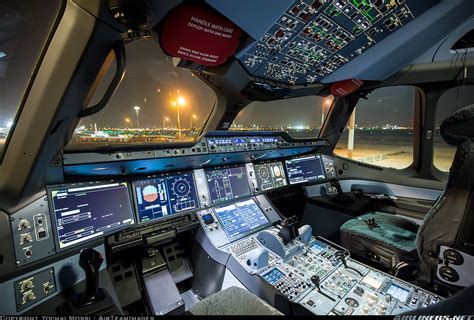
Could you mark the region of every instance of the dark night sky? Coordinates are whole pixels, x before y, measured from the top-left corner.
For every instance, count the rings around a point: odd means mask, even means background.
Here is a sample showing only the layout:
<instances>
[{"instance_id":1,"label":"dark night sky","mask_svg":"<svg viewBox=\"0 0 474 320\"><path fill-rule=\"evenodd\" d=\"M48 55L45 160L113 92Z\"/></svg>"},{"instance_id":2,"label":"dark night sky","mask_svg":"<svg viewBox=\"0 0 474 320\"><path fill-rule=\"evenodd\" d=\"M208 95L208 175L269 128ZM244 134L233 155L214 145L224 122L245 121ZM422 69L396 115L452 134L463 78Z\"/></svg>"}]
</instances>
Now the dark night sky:
<instances>
[{"instance_id":1,"label":"dark night sky","mask_svg":"<svg viewBox=\"0 0 474 320\"><path fill-rule=\"evenodd\" d=\"M172 126L176 126L176 108L171 106L170 101L175 100L180 94L187 100L186 106L182 107L180 114L182 127L189 127L189 116L194 113L198 118L197 122L200 126L211 112L215 96L212 90L186 70L173 67L172 59L163 54L158 44L151 40L142 40L127 45L127 66L125 78L108 106L100 113L82 120L81 124L90 125L96 122L98 126L117 126L124 127L126 118L130 118L134 127L136 122L136 114L133 107L137 105L141 108L139 112L140 127L161 127L165 116L169 118ZM91 104L100 99L106 84L108 84L115 66L111 66L111 70L102 83Z\"/></svg>"},{"instance_id":2,"label":"dark night sky","mask_svg":"<svg viewBox=\"0 0 474 320\"><path fill-rule=\"evenodd\" d=\"M181 108L181 127L188 127L191 114L195 114L198 118L194 125L202 126L212 109L215 97L212 90L186 70L173 67L172 59L163 54L158 44L152 40L142 40L127 45L127 70L124 80L109 105L100 113L81 120L80 125L92 126L95 122L100 127L126 127L125 119L130 118L130 127L136 127L136 114L133 107L137 105L141 107L139 114L141 127L161 127L165 116L170 119L167 125L176 127L176 109L169 104L181 94L187 101L186 106ZM322 97L309 96L299 98L267 102L256 102L250 105L239 114L234 123L250 127L254 124L258 126L321 126L321 107L324 101ZM356 123L360 126L386 125L411 126L414 118L413 106L415 91L412 87L389 87L374 91L367 100L360 100L357 110ZM453 90L441 98L441 104L448 110L439 117L443 118L457 107L466 105L474 100L474 91L467 89ZM91 104L99 100L116 67L112 66L108 75L102 83ZM4 120L13 116L2 112L0 117Z\"/></svg>"},{"instance_id":3,"label":"dark night sky","mask_svg":"<svg viewBox=\"0 0 474 320\"><path fill-rule=\"evenodd\" d=\"M169 125L176 126L176 109L170 106L170 101L178 95L177 90L187 99L187 105L181 109L181 122L183 127L189 126L189 118L191 114L196 114L199 119L197 123L201 125L211 112L214 101L214 92L187 70L172 67L172 59L164 55L157 43L151 40L143 40L130 44L127 48L127 72L121 86L107 108L99 114L84 119L81 123L89 126L96 122L99 127L105 126L120 127L125 126L125 118L130 118L133 127L136 123L136 116L133 106L137 105L141 107L139 114L141 127L161 127L165 116L171 119ZM299 98L266 102L255 102L242 111L236 119L235 124L250 126L254 124L258 126L320 126L321 120L321 108L324 98L315 96L308 96ZM357 115L357 124L362 125L391 124L403 126L408 126L413 118L413 109L414 89L403 88L384 88L373 93L368 101L360 100ZM106 80L102 82L102 87L96 94L96 100L100 97L114 70L114 65Z\"/></svg>"}]
</instances>

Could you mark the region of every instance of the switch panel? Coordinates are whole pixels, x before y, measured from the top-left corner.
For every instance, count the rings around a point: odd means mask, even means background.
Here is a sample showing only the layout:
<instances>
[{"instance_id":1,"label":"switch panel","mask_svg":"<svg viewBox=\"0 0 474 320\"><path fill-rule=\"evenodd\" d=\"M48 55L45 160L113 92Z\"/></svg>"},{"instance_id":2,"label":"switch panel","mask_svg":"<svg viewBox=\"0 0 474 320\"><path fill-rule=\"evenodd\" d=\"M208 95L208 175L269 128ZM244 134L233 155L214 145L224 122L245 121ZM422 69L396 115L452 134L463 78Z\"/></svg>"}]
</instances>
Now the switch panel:
<instances>
[{"instance_id":1,"label":"switch panel","mask_svg":"<svg viewBox=\"0 0 474 320\"><path fill-rule=\"evenodd\" d=\"M324 78L398 30L434 5L438 1L432 0L406 0L402 1L358 0L294 0L287 10L269 28L263 36L242 52L239 59L244 68L253 76L289 84L304 84L321 82Z\"/></svg>"},{"instance_id":2,"label":"switch panel","mask_svg":"<svg viewBox=\"0 0 474 320\"><path fill-rule=\"evenodd\" d=\"M17 265L23 265L43 258L55 253L54 238L52 234L48 203L46 195L41 197L12 215L11 216L11 227Z\"/></svg>"},{"instance_id":3,"label":"switch panel","mask_svg":"<svg viewBox=\"0 0 474 320\"><path fill-rule=\"evenodd\" d=\"M49 296L56 292L56 287L53 267L45 270L15 282L14 286L17 311L20 311L34 304L36 304L48 296Z\"/></svg>"},{"instance_id":4,"label":"switch panel","mask_svg":"<svg viewBox=\"0 0 474 320\"><path fill-rule=\"evenodd\" d=\"M334 164L334 159L331 157L327 157L329 156L322 155L323 165L324 163L325 174L327 179L336 179L337 177L337 176Z\"/></svg>"}]
</instances>

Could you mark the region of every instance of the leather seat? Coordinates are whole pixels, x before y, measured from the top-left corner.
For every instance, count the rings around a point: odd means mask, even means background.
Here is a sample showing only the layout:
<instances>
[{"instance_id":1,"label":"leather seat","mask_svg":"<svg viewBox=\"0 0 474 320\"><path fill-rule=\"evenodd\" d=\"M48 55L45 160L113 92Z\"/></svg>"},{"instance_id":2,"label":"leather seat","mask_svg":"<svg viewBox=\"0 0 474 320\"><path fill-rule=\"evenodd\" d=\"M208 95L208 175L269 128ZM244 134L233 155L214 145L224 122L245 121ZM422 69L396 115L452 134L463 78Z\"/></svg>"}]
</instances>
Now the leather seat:
<instances>
[{"instance_id":1,"label":"leather seat","mask_svg":"<svg viewBox=\"0 0 474 320\"><path fill-rule=\"evenodd\" d=\"M213 294L197 303L188 310L192 315L219 315L223 316L228 315L283 315L278 310L268 304L257 296L244 289L237 287L231 287Z\"/></svg>"},{"instance_id":2,"label":"leather seat","mask_svg":"<svg viewBox=\"0 0 474 320\"><path fill-rule=\"evenodd\" d=\"M399 227L403 225L409 226L411 223L403 217L392 215L391 219L386 219L387 213L374 218L374 223L382 226L383 230L375 230L367 225L368 216L353 219L345 223L341 228L341 242L350 249L355 246L356 254L371 252L375 248L382 248L387 252L403 253L414 252L420 264L423 277L427 280L431 278L438 265L439 246L444 246L465 252L472 252L474 241L474 198L473 194L474 174L474 105L459 110L444 120L440 126L440 134L448 144L456 146L457 150L451 167L447 184L444 191L427 214L416 233L416 237L409 239L405 237L409 230L413 231L412 227L404 230ZM395 239L404 238L410 242L402 249ZM396 232L390 237L383 237L391 232ZM400 258L393 261L390 267L394 267L394 263Z\"/></svg>"}]
</instances>

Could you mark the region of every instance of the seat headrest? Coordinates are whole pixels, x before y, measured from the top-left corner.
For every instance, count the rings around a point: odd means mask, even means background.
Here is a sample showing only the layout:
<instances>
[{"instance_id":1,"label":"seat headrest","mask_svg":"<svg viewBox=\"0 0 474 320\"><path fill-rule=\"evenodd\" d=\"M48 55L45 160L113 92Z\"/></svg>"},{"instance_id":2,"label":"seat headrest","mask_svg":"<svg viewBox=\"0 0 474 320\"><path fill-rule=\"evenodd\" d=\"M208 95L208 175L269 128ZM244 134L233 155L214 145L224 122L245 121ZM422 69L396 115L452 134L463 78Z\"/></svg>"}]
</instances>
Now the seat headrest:
<instances>
[{"instance_id":1,"label":"seat headrest","mask_svg":"<svg viewBox=\"0 0 474 320\"><path fill-rule=\"evenodd\" d=\"M455 146L459 146L465 142L474 138L474 105L470 105L457 111L448 117L443 120L440 126L440 134L445 141L449 144Z\"/></svg>"}]
</instances>

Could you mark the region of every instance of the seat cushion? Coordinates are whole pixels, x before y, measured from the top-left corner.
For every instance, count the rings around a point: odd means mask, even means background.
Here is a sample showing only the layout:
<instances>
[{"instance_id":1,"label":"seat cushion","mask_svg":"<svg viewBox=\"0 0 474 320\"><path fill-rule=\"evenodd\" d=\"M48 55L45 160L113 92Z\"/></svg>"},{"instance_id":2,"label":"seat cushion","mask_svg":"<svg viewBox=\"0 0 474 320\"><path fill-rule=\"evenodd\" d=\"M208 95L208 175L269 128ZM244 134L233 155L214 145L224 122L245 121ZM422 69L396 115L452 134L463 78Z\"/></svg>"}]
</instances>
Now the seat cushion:
<instances>
[{"instance_id":1,"label":"seat cushion","mask_svg":"<svg viewBox=\"0 0 474 320\"><path fill-rule=\"evenodd\" d=\"M189 312L194 315L283 315L278 310L268 304L257 296L244 289L237 287L231 287L211 295L197 303L189 309Z\"/></svg>"},{"instance_id":2,"label":"seat cushion","mask_svg":"<svg viewBox=\"0 0 474 320\"><path fill-rule=\"evenodd\" d=\"M397 264L402 261L412 260L412 257L416 257L416 237L419 225L408 219L391 214L380 212L370 212L348 221L341 226L340 230L342 243L347 249L353 253L363 257L369 258L388 268L392 268ZM369 219L373 219L374 223L371 227L368 223Z\"/></svg>"}]
</instances>

